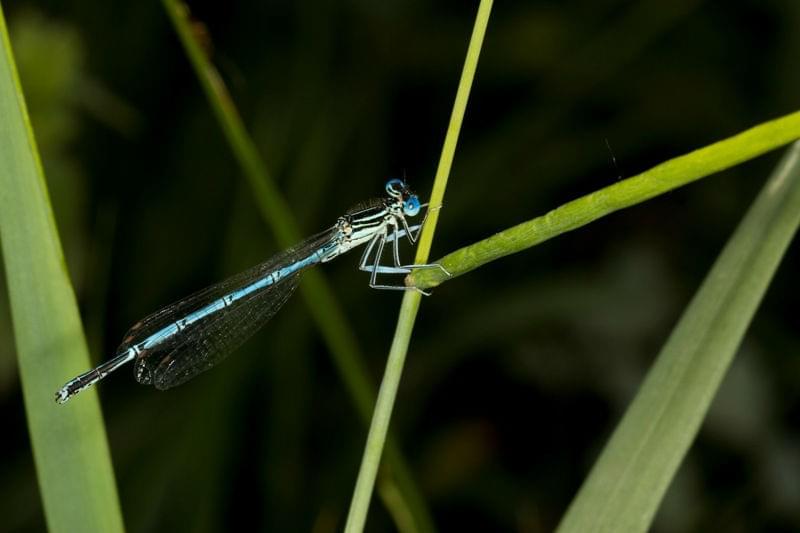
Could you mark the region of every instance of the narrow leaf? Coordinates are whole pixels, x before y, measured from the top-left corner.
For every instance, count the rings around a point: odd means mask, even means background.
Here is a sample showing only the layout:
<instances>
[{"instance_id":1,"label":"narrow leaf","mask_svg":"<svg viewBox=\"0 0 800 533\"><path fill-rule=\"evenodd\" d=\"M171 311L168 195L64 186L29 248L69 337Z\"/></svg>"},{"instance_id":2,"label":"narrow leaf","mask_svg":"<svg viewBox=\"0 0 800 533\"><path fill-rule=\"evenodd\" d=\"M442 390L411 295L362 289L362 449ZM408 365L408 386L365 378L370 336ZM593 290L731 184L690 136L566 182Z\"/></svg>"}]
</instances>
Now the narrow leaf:
<instances>
[{"instance_id":1,"label":"narrow leaf","mask_svg":"<svg viewBox=\"0 0 800 533\"><path fill-rule=\"evenodd\" d=\"M660 164L636 176L631 177L562 205L546 214L505 230L481 241L453 252L436 261L447 269L450 276L439 270L417 270L408 276L407 284L424 289L431 288L489 262L534 246L563 233L576 229L619 210L642 202L773 150L800 138L800 111L761 124L736 135Z\"/></svg>"},{"instance_id":2,"label":"narrow leaf","mask_svg":"<svg viewBox=\"0 0 800 533\"><path fill-rule=\"evenodd\" d=\"M364 527L377 472L383 453L392 412L403 368L420 302L420 292L406 291L403 298L396 328L371 423L345 529L347 533L362 532ZM430 199L432 209L421 235L415 261L420 264L427 262L438 216L437 206L441 206L446 187L477 66L492 7L492 0L481 0L478 9L439 162Z\"/></svg>"},{"instance_id":3,"label":"narrow leaf","mask_svg":"<svg viewBox=\"0 0 800 533\"><path fill-rule=\"evenodd\" d=\"M67 379L88 367L90 363L74 293L70 283L57 232L36 145L16 72L4 17L0 9L0 233L22 388L36 467L48 528L56 532L111 532L124 530L103 422L96 393L88 390L82 401L59 407L54 401L54 392Z\"/></svg>"},{"instance_id":4,"label":"narrow leaf","mask_svg":"<svg viewBox=\"0 0 800 533\"><path fill-rule=\"evenodd\" d=\"M566 514L558 530L562 533L581 532L634 532L647 530L669 485L694 438L756 310L800 222L800 143L795 143L786 155L727 244L666 343L638 393Z\"/></svg>"}]
</instances>

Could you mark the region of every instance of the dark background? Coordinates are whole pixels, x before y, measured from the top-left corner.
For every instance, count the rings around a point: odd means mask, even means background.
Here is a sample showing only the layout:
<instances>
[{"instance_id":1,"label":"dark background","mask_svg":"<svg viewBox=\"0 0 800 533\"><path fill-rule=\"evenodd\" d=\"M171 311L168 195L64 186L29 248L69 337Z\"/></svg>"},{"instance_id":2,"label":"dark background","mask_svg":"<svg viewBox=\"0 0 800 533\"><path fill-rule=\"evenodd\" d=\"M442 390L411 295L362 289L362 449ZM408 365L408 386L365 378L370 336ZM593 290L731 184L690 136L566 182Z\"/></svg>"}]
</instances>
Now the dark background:
<instances>
[{"instance_id":1,"label":"dark background","mask_svg":"<svg viewBox=\"0 0 800 533\"><path fill-rule=\"evenodd\" d=\"M630 209L446 283L423 302L392 424L440 530L552 531L680 314L780 156L776 152ZM800 107L800 3L793 0L553 1L495 2L432 253L435 258L651 166ZM107 359L131 324L163 305L262 260L278 250L159 2L4 2L62 239L94 360ZM430 190L478 2L260 2L190 2L194 15L206 25L213 56L256 143L306 235L328 227L348 206L381 193L386 178L406 175L424 199ZM296 296L269 325L224 365L164 394L137 384L127 368L99 386L127 530L133 532L253 529L327 532L342 528L366 434L302 298ZM797 273L800 256L795 245L782 264L698 437L660 509L653 531L800 531L800 353ZM15 363L5 296L0 314L0 413L3 419L0 530L38 531L44 528ZM355 253L320 268L333 287L378 383L398 313L399 294L369 290ZM369 514L368 531L392 531L393 524L377 496Z\"/></svg>"}]
</instances>

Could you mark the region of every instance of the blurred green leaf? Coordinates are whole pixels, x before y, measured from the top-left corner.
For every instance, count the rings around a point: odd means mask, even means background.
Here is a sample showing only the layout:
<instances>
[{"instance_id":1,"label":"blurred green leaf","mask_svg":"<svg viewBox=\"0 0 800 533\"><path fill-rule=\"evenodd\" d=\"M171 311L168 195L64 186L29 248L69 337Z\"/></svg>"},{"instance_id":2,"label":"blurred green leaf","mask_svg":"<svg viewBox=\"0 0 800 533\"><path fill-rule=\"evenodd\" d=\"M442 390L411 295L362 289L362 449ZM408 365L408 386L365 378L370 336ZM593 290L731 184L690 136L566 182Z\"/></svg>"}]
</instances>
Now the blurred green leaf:
<instances>
[{"instance_id":1,"label":"blurred green leaf","mask_svg":"<svg viewBox=\"0 0 800 533\"><path fill-rule=\"evenodd\" d=\"M20 372L28 422L47 523L51 531L93 531L104 532L123 531L122 521L108 447L96 393L90 392L85 400L66 406L58 406L54 401L54 392L64 381L90 364L74 294L70 284L34 139L14 64L5 19L0 11L0 178L0 234Z\"/></svg>"},{"instance_id":2,"label":"blurred green leaf","mask_svg":"<svg viewBox=\"0 0 800 533\"><path fill-rule=\"evenodd\" d=\"M695 436L759 304L800 222L800 143L794 143L727 244L666 343L638 393L566 514L558 530L563 533L592 531L625 532L647 531L663 497Z\"/></svg>"}]
</instances>

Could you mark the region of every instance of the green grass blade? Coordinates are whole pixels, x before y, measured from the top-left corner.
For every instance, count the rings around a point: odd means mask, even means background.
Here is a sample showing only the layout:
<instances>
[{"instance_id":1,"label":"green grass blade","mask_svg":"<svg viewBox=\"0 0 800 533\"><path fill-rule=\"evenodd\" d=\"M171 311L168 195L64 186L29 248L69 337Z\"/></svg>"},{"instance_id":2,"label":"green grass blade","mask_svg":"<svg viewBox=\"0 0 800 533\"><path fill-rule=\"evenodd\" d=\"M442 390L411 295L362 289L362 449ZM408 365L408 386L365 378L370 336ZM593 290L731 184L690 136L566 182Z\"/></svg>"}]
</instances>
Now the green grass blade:
<instances>
[{"instance_id":1,"label":"green grass blade","mask_svg":"<svg viewBox=\"0 0 800 533\"><path fill-rule=\"evenodd\" d=\"M776 149L800 138L800 112L796 112L762 124L731 137L660 164L636 176L626 179L562 205L546 214L500 232L491 237L451 253L436 261L444 266L453 277L448 277L439 270L418 270L407 277L407 284L425 289L435 287L443 282L466 273L489 262L534 246L558 235L578 228L621 209L626 208Z\"/></svg>"},{"instance_id":2,"label":"green grass blade","mask_svg":"<svg viewBox=\"0 0 800 533\"><path fill-rule=\"evenodd\" d=\"M0 9L0 148L0 234L24 401L45 516L50 531L116 532L124 530L103 422L96 393L89 390L82 401L60 406L54 402L54 394L64 381L90 366L88 354L75 298L69 279L50 204L36 145L16 72L4 17Z\"/></svg>"},{"instance_id":3,"label":"green grass blade","mask_svg":"<svg viewBox=\"0 0 800 533\"><path fill-rule=\"evenodd\" d=\"M558 530L562 533L579 532L647 531L663 496L696 434L708 408L777 267L800 223L800 143L795 143L784 158L727 244L669 338L632 403L566 514Z\"/></svg>"},{"instance_id":4,"label":"green grass blade","mask_svg":"<svg viewBox=\"0 0 800 533\"><path fill-rule=\"evenodd\" d=\"M417 291L407 291L402 301L398 322L388 358L386 368L379 392L349 512L345 532L352 533L363 531L377 472L381 459L395 399L421 297ZM481 0L476 18L441 155L430 199L430 206L441 206L476 69L492 6L492 0ZM421 234L415 261L418 265L427 262L438 217L439 210L432 209Z\"/></svg>"},{"instance_id":5,"label":"green grass blade","mask_svg":"<svg viewBox=\"0 0 800 533\"><path fill-rule=\"evenodd\" d=\"M163 0L163 4L237 161L250 185L262 216L282 246L287 247L299 241L302 236L287 203L272 179L267 168L246 128L226 87L196 36L188 7L179 0ZM305 273L300 289L331 353L338 371L364 422L369 422L376 394L353 331L323 275L315 270ZM402 522L411 526L404 529L425 532L434 530L433 522L424 500L415 484L409 468L393 438L387 445L387 468L383 481L387 486L383 500L393 517L412 517Z\"/></svg>"}]
</instances>

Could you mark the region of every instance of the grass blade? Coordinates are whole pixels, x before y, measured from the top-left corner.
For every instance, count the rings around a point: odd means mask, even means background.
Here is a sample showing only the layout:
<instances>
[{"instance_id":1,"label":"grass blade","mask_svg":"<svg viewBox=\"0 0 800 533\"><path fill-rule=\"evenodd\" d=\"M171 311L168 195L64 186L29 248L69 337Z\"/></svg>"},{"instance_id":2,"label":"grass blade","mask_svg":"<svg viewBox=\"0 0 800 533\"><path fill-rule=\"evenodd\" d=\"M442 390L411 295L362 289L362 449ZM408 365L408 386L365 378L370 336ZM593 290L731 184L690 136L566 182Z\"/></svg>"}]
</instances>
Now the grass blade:
<instances>
[{"instance_id":1,"label":"grass blade","mask_svg":"<svg viewBox=\"0 0 800 533\"><path fill-rule=\"evenodd\" d=\"M0 157L0 234L24 400L41 495L49 531L115 532L123 530L122 520L108 446L96 392L87 391L85 400L60 407L54 401L54 391L69 377L90 366L86 343L75 299L62 253L36 145L16 72L4 17L0 8Z\"/></svg>"},{"instance_id":2,"label":"grass blade","mask_svg":"<svg viewBox=\"0 0 800 533\"><path fill-rule=\"evenodd\" d=\"M632 403L566 514L558 530L562 533L587 532L647 531L668 486L694 438L723 377L778 265L800 223L800 143L795 143L786 155L727 244L669 338Z\"/></svg>"},{"instance_id":3,"label":"grass blade","mask_svg":"<svg viewBox=\"0 0 800 533\"><path fill-rule=\"evenodd\" d=\"M452 276L448 277L439 270L418 270L408 276L407 283L424 289L435 287L443 282L466 273L482 265L541 243L562 233L576 229L618 210L631 206L753 158L780 147L800 138L800 111L762 124L736 135L660 164L638 175L621 181L567 203L543 215L498 233L491 237L451 253L436 261L444 266Z\"/></svg>"},{"instance_id":4,"label":"grass blade","mask_svg":"<svg viewBox=\"0 0 800 533\"><path fill-rule=\"evenodd\" d=\"M402 301L398 322L388 358L383 380L379 392L351 504L345 531L351 533L363 531L377 472L381 459L394 403L421 297L417 291L407 291ZM481 0L476 18L455 100L430 199L430 205L435 207L442 204L444 194L478 61L492 6L492 0ZM436 208L430 214L422 231L415 260L419 264L427 262L439 212Z\"/></svg>"}]
</instances>

